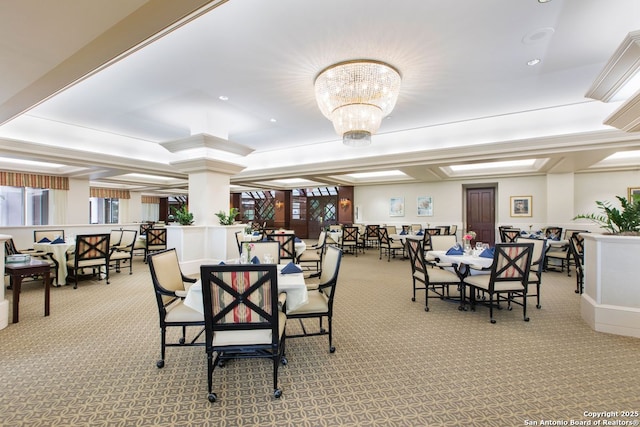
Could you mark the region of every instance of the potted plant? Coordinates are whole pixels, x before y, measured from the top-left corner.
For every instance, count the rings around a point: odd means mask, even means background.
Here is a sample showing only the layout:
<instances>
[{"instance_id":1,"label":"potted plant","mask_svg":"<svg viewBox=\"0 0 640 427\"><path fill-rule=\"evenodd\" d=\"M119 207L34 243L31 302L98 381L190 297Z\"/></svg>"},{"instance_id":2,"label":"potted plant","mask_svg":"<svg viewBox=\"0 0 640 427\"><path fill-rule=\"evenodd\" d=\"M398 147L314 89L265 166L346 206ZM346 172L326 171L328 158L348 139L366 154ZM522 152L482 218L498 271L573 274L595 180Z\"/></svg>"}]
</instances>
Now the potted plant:
<instances>
[{"instance_id":1,"label":"potted plant","mask_svg":"<svg viewBox=\"0 0 640 427\"><path fill-rule=\"evenodd\" d=\"M221 225L233 225L235 221L235 217L237 216L239 212L239 208L230 208L228 216L224 211L220 211L215 214L217 216L219 220Z\"/></svg>"},{"instance_id":2,"label":"potted plant","mask_svg":"<svg viewBox=\"0 0 640 427\"><path fill-rule=\"evenodd\" d=\"M179 224L184 226L191 225L194 221L193 214L189 212L187 206L183 205L178 209L174 208L174 216L176 220Z\"/></svg>"},{"instance_id":3,"label":"potted plant","mask_svg":"<svg viewBox=\"0 0 640 427\"><path fill-rule=\"evenodd\" d=\"M602 214L579 214L572 219L586 219L596 223L609 234L624 235L631 235L636 236L640 235L640 195L633 195L631 201L624 197L616 196L621 205L621 210L615 207L608 201L596 201L596 205L602 212Z\"/></svg>"}]
</instances>

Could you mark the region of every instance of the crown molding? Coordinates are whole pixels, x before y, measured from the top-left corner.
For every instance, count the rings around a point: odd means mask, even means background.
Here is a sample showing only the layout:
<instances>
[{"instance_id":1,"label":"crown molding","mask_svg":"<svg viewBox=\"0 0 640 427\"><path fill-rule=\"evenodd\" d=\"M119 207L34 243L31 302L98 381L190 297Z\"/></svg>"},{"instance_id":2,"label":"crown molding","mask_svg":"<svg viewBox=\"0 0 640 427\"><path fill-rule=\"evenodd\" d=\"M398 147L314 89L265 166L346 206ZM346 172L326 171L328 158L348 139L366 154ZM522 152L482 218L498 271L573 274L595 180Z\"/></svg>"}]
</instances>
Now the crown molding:
<instances>
[{"instance_id":1,"label":"crown molding","mask_svg":"<svg viewBox=\"0 0 640 427\"><path fill-rule=\"evenodd\" d=\"M640 131L640 92L639 92L627 101L619 108L608 117L602 122L606 125L612 126L626 132L636 132Z\"/></svg>"},{"instance_id":2,"label":"crown molding","mask_svg":"<svg viewBox=\"0 0 640 427\"><path fill-rule=\"evenodd\" d=\"M636 73L640 68L640 29L629 33L611 57L588 91L585 96L589 98L598 100L609 103L616 94Z\"/></svg>"}]
</instances>

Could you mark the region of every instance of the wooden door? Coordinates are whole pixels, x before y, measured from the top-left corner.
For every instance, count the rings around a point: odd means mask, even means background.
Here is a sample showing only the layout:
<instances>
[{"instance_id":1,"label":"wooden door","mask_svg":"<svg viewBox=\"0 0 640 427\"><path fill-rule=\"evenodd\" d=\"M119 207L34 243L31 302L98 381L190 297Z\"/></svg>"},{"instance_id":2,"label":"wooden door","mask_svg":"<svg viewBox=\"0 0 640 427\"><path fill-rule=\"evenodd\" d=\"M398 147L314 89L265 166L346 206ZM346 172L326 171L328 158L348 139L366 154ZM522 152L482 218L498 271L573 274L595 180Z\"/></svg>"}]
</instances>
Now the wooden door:
<instances>
[{"instance_id":1,"label":"wooden door","mask_svg":"<svg viewBox=\"0 0 640 427\"><path fill-rule=\"evenodd\" d=\"M477 235L475 240L472 244L476 241L484 243L488 243L493 247L495 244L495 188L468 188L466 191L466 208L467 230L474 231Z\"/></svg>"}]
</instances>

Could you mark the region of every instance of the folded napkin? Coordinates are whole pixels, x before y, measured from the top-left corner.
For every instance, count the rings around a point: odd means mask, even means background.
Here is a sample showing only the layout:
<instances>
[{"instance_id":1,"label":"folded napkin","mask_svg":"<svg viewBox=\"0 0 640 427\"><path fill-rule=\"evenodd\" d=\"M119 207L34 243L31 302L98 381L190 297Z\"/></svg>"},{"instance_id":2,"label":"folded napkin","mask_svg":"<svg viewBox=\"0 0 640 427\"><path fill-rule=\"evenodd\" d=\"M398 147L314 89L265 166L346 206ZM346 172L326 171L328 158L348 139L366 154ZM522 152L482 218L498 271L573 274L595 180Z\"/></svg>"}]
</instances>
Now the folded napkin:
<instances>
[{"instance_id":1,"label":"folded napkin","mask_svg":"<svg viewBox=\"0 0 640 427\"><path fill-rule=\"evenodd\" d=\"M420 235L420 236L424 234L422 230L421 230L417 232L416 235Z\"/></svg>"},{"instance_id":2,"label":"folded napkin","mask_svg":"<svg viewBox=\"0 0 640 427\"><path fill-rule=\"evenodd\" d=\"M49 243L52 241L46 237L43 237L42 239L37 242L40 243Z\"/></svg>"},{"instance_id":3,"label":"folded napkin","mask_svg":"<svg viewBox=\"0 0 640 427\"><path fill-rule=\"evenodd\" d=\"M294 242L297 243L301 243L302 241L300 238L296 237L295 236Z\"/></svg>"},{"instance_id":4,"label":"folded napkin","mask_svg":"<svg viewBox=\"0 0 640 427\"><path fill-rule=\"evenodd\" d=\"M220 261L218 265L226 265L224 261Z\"/></svg>"},{"instance_id":5,"label":"folded napkin","mask_svg":"<svg viewBox=\"0 0 640 427\"><path fill-rule=\"evenodd\" d=\"M255 231L251 234L254 236L259 236L260 234L260 232L256 231Z\"/></svg>"},{"instance_id":6,"label":"folded napkin","mask_svg":"<svg viewBox=\"0 0 640 427\"><path fill-rule=\"evenodd\" d=\"M495 254L495 248L487 248L482 251L479 256L480 257L490 258L493 259Z\"/></svg>"},{"instance_id":7,"label":"folded napkin","mask_svg":"<svg viewBox=\"0 0 640 427\"><path fill-rule=\"evenodd\" d=\"M290 262L281 270L281 274L301 273L303 272L302 269L301 269L292 262Z\"/></svg>"},{"instance_id":8,"label":"folded napkin","mask_svg":"<svg viewBox=\"0 0 640 427\"><path fill-rule=\"evenodd\" d=\"M525 230L521 230L520 234L523 235L527 235L528 234Z\"/></svg>"},{"instance_id":9,"label":"folded napkin","mask_svg":"<svg viewBox=\"0 0 640 427\"><path fill-rule=\"evenodd\" d=\"M406 235L407 234L404 230L400 232L399 235Z\"/></svg>"},{"instance_id":10,"label":"folded napkin","mask_svg":"<svg viewBox=\"0 0 640 427\"><path fill-rule=\"evenodd\" d=\"M65 243L65 240L61 238L56 238L55 240L50 243L53 244L61 244Z\"/></svg>"},{"instance_id":11,"label":"folded napkin","mask_svg":"<svg viewBox=\"0 0 640 427\"><path fill-rule=\"evenodd\" d=\"M260 264L260 259L256 256L254 256L251 260L251 264Z\"/></svg>"},{"instance_id":12,"label":"folded napkin","mask_svg":"<svg viewBox=\"0 0 640 427\"><path fill-rule=\"evenodd\" d=\"M457 246L453 246L445 253L448 255L463 255L464 253L463 249L461 247Z\"/></svg>"}]
</instances>

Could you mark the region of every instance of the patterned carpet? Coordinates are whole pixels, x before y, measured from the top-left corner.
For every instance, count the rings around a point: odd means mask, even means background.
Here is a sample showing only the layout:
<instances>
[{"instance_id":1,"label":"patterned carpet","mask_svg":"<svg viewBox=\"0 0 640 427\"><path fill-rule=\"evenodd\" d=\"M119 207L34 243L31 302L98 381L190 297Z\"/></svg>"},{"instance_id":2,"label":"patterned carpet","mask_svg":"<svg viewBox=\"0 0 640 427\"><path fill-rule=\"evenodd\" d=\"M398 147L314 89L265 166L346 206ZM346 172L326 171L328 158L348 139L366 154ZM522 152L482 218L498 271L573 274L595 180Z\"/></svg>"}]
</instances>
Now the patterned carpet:
<instances>
[{"instance_id":1,"label":"patterned carpet","mask_svg":"<svg viewBox=\"0 0 640 427\"><path fill-rule=\"evenodd\" d=\"M605 420L586 417L584 411L640 411L640 340L595 332L581 320L574 279L555 271L543 274L542 309L530 308L531 322L523 322L520 307L496 312L497 324L489 323L488 309L480 307L474 312L458 312L457 304L432 298L429 313L424 311L424 292L412 303L409 263L403 259L379 260L375 249L364 254L344 256L337 292L334 323L336 352L330 355L326 337L290 339L287 344L288 365L280 369L279 381L284 395L278 400L272 398L270 360L240 360L215 371L214 386L219 400L212 404L207 401L206 359L203 347L169 348L164 369L154 366L159 354L159 333L156 307L147 266L136 256L133 275L113 273L109 286L103 281L82 281L76 291L70 286L52 289L51 317L42 317L43 292L37 283L25 285L21 299L20 322L0 331L0 425L7 426L483 426L520 426L532 421Z\"/></svg>"}]
</instances>

